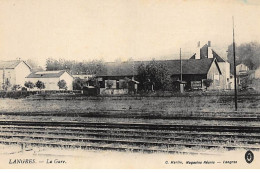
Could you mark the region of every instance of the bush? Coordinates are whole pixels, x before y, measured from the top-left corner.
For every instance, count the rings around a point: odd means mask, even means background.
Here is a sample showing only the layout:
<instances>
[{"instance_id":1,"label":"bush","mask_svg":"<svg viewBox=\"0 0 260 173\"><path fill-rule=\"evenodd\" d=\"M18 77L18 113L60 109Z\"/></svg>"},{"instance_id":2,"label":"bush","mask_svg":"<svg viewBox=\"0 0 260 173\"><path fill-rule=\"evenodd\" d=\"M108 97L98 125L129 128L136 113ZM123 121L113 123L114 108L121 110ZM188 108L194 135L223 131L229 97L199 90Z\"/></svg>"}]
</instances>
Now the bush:
<instances>
[{"instance_id":1,"label":"bush","mask_svg":"<svg viewBox=\"0 0 260 173\"><path fill-rule=\"evenodd\" d=\"M40 88L40 90L45 88L45 84L41 81L38 80L35 85L39 90Z\"/></svg>"},{"instance_id":2,"label":"bush","mask_svg":"<svg viewBox=\"0 0 260 173\"><path fill-rule=\"evenodd\" d=\"M203 83L206 87L207 90L208 86L209 88L212 83L214 81L211 79L206 79L202 81L204 82Z\"/></svg>"},{"instance_id":3,"label":"bush","mask_svg":"<svg viewBox=\"0 0 260 173\"><path fill-rule=\"evenodd\" d=\"M73 85L73 90L82 90L83 89L84 81L82 79L76 78L75 80L74 78Z\"/></svg>"},{"instance_id":4,"label":"bush","mask_svg":"<svg viewBox=\"0 0 260 173\"><path fill-rule=\"evenodd\" d=\"M65 80L60 80L57 84L59 87L59 89L67 89L67 85Z\"/></svg>"},{"instance_id":5,"label":"bush","mask_svg":"<svg viewBox=\"0 0 260 173\"><path fill-rule=\"evenodd\" d=\"M32 82L28 81L26 81L24 85L26 87L30 89L34 88L35 86Z\"/></svg>"},{"instance_id":6,"label":"bush","mask_svg":"<svg viewBox=\"0 0 260 173\"><path fill-rule=\"evenodd\" d=\"M14 85L12 88L13 91L15 91L22 88L21 87L20 85Z\"/></svg>"}]
</instances>

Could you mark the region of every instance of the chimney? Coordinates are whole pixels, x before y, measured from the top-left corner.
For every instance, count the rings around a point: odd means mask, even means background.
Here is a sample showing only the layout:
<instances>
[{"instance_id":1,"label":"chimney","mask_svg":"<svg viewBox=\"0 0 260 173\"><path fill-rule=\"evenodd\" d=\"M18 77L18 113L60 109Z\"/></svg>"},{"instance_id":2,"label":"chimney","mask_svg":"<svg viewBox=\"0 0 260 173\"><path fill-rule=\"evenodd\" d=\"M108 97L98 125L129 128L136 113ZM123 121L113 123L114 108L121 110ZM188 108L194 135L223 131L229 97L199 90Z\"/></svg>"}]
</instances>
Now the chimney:
<instances>
[{"instance_id":1,"label":"chimney","mask_svg":"<svg viewBox=\"0 0 260 173\"><path fill-rule=\"evenodd\" d=\"M195 59L200 59L200 47L201 49L200 44L200 40L197 45L196 51L195 54L196 52Z\"/></svg>"},{"instance_id":2,"label":"chimney","mask_svg":"<svg viewBox=\"0 0 260 173\"><path fill-rule=\"evenodd\" d=\"M208 41L208 47L211 47L211 41Z\"/></svg>"},{"instance_id":3,"label":"chimney","mask_svg":"<svg viewBox=\"0 0 260 173\"><path fill-rule=\"evenodd\" d=\"M208 58L213 58L213 54L211 46L211 41L208 41Z\"/></svg>"}]
</instances>

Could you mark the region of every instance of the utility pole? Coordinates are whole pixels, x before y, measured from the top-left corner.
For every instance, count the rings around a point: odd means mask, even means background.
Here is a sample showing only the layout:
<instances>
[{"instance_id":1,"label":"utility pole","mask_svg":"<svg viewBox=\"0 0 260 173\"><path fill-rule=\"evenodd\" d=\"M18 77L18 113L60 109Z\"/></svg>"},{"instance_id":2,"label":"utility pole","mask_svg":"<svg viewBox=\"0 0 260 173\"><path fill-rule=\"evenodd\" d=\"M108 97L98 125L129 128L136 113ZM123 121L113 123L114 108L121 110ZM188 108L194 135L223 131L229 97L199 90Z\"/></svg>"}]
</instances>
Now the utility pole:
<instances>
[{"instance_id":1,"label":"utility pole","mask_svg":"<svg viewBox=\"0 0 260 173\"><path fill-rule=\"evenodd\" d=\"M180 80L182 83L182 62L181 51L181 47L180 49Z\"/></svg>"},{"instance_id":2,"label":"utility pole","mask_svg":"<svg viewBox=\"0 0 260 173\"><path fill-rule=\"evenodd\" d=\"M237 103L237 87L236 72L236 60L235 49L235 45L234 30L234 17L232 17L233 23L233 50L234 64L234 81L235 95L235 111L237 111L237 106L238 108Z\"/></svg>"},{"instance_id":3,"label":"utility pole","mask_svg":"<svg viewBox=\"0 0 260 173\"><path fill-rule=\"evenodd\" d=\"M182 62L181 51L181 47L180 50L180 92L183 93L184 92L184 88L182 80L183 80L182 77Z\"/></svg>"},{"instance_id":4,"label":"utility pole","mask_svg":"<svg viewBox=\"0 0 260 173\"><path fill-rule=\"evenodd\" d=\"M133 60L132 62L132 71L133 75L132 79L134 80L134 75L135 65ZM130 61L130 63L131 63L131 62Z\"/></svg>"}]
</instances>

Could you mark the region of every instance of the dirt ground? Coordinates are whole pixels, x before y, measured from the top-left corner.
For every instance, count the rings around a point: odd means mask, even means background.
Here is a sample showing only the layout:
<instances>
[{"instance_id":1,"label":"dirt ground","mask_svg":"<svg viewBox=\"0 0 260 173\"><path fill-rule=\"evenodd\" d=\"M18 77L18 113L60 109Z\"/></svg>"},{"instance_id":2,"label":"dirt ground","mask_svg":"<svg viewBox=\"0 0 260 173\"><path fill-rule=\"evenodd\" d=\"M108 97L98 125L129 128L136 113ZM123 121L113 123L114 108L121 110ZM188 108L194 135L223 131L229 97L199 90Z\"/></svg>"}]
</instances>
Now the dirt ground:
<instances>
[{"instance_id":1,"label":"dirt ground","mask_svg":"<svg viewBox=\"0 0 260 173\"><path fill-rule=\"evenodd\" d=\"M220 150L213 152L220 155L191 155L154 153L150 154L126 152L79 150L67 148L52 148L46 147L33 149L26 151L21 151L21 146L9 145L4 145L0 144L0 157L1 167L8 168L164 168L168 169L175 168L250 168L259 168L259 151L254 152L255 160L250 164L246 163L245 158L246 149L224 152ZM6 112L12 113L13 112L58 112L66 114L68 112L83 113L103 111L120 111L127 112L136 111L143 112L164 111L171 115L171 113L181 111L188 112L192 111L207 112L234 112L234 103L232 97L210 96L205 97L146 97L142 98L128 97L109 97L89 99L71 99L65 100L59 99L6 99L0 99L0 104L1 120L11 120L12 118L24 120L41 118L43 117L23 116L10 116L3 114ZM250 97L240 97L238 102L239 112L244 112L259 113L260 109L260 100L259 96L252 96ZM53 121L66 120L77 120L90 122L98 120L96 118L66 117L52 117ZM220 122L216 121L192 120L185 123L190 124L216 124ZM34 159L36 163L30 164L12 164L17 159ZM117 121L115 122L124 121L128 122L131 121L127 117L118 119L116 118L99 118L98 121ZM173 120L175 121L163 120L159 121L150 119L149 122L154 123L184 123L180 120ZM225 125L231 125L244 124L247 122L234 122L230 121ZM258 126L259 122L257 121L250 124ZM132 122L136 119L131 119Z\"/></svg>"},{"instance_id":2,"label":"dirt ground","mask_svg":"<svg viewBox=\"0 0 260 173\"><path fill-rule=\"evenodd\" d=\"M201 97L141 97L137 98L133 97L108 97L89 99L70 99L66 100L60 99L16 99L0 98L0 111L3 112L80 112L78 113L86 112L104 110L102 111L119 110L154 111L175 112L179 111L190 112L190 111L215 112L230 112L234 111L234 102L233 97L215 96L205 96ZM238 112L260 112L260 96L253 96L240 96L238 99Z\"/></svg>"}]
</instances>

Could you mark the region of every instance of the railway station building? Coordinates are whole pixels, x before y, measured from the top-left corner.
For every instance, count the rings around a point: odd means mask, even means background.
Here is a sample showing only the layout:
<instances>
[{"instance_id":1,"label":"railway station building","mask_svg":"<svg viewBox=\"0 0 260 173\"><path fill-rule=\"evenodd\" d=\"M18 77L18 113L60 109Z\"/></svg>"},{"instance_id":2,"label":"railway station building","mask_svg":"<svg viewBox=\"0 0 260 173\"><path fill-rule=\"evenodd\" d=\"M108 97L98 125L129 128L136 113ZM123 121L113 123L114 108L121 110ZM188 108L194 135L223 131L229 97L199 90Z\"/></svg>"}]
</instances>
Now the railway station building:
<instances>
[{"instance_id":1,"label":"railway station building","mask_svg":"<svg viewBox=\"0 0 260 173\"><path fill-rule=\"evenodd\" d=\"M182 60L182 78L185 83L185 90L196 89L202 89L207 87L203 85L203 80L210 79L213 81L210 87L206 88L209 90L217 90L222 89L220 81L222 73L216 58L210 58L208 59L190 59ZM112 89L117 92L116 89L122 89L122 84L125 79L130 79L136 82L136 89L138 89L138 85L140 81L136 81L138 75L137 70L138 66L142 63L146 64L150 61L136 61L131 63L127 62L124 62L119 65L114 64L114 66L110 63L108 69L106 73L98 74L97 77L100 84L100 91L108 89L107 82L109 79L113 83L110 89ZM166 63L170 76L172 80L178 82L180 79L180 60L164 60L156 62L160 63Z\"/></svg>"},{"instance_id":2,"label":"railway station building","mask_svg":"<svg viewBox=\"0 0 260 173\"><path fill-rule=\"evenodd\" d=\"M207 89L208 90L223 90L232 89L232 80L230 77L230 64L218 55L211 47L211 43L210 41L202 47L198 46L195 53L188 59L183 59L181 62L179 59L165 60L156 60L156 62L166 64L167 69L171 78L173 82L176 81L175 85L179 85L178 82L180 82L181 71L180 67L182 63L182 79L185 86L185 90ZM129 62L110 62L105 64L107 69L106 72L97 75L98 80L100 84L101 91L108 89L107 82L109 80L113 83L111 88L115 90L118 89L122 89L122 83L126 78L135 81L137 78L138 73L137 71L138 67L142 64L147 64L151 61L131 61ZM211 85L208 87L205 86L203 81L207 79L211 79L212 81ZM137 88L138 90L138 83L141 81L136 81Z\"/></svg>"},{"instance_id":3,"label":"railway station building","mask_svg":"<svg viewBox=\"0 0 260 173\"><path fill-rule=\"evenodd\" d=\"M223 59L225 58L220 57L212 47L211 45L211 41L208 41L208 43L201 47L200 48L200 43L199 41L195 54L189 59L212 59L212 58L216 59L218 65L220 69L221 73L219 81L220 82L219 87L219 89L223 90L227 90L232 89L232 87L234 84L232 82L230 70L231 66L230 63L225 60Z\"/></svg>"}]
</instances>

